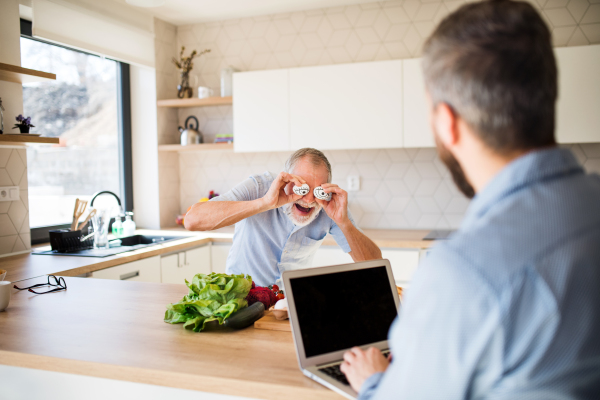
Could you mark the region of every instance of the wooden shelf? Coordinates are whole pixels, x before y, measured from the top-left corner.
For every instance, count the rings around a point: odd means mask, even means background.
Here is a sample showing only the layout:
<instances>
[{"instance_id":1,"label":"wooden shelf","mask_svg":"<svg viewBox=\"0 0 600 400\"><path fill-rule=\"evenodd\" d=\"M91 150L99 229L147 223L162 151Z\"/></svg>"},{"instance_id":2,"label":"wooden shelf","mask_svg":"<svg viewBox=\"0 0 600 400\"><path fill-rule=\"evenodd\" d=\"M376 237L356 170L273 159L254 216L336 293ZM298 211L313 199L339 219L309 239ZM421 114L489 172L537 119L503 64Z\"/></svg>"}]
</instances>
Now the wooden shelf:
<instances>
[{"instance_id":1,"label":"wooden shelf","mask_svg":"<svg viewBox=\"0 0 600 400\"><path fill-rule=\"evenodd\" d=\"M0 63L0 80L17 83L25 83L45 81L56 80L56 76L55 74L34 70L20 67L15 65Z\"/></svg>"},{"instance_id":2,"label":"wooden shelf","mask_svg":"<svg viewBox=\"0 0 600 400\"><path fill-rule=\"evenodd\" d=\"M157 100L157 106L160 107L174 108L197 107L212 106L227 105L231 105L233 102L231 95L227 97L212 97L200 99L198 98L176 99Z\"/></svg>"},{"instance_id":3,"label":"wooden shelf","mask_svg":"<svg viewBox=\"0 0 600 400\"><path fill-rule=\"evenodd\" d=\"M207 143L203 144L188 145L186 146L174 144L166 145L159 145L158 148L159 151L184 152L189 151L195 151L218 150L233 150L233 143Z\"/></svg>"},{"instance_id":4,"label":"wooden shelf","mask_svg":"<svg viewBox=\"0 0 600 400\"><path fill-rule=\"evenodd\" d=\"M59 144L59 138L24 135L14 134L2 134L0 137L0 145L13 145L15 144L22 145L26 143L36 143L55 144Z\"/></svg>"}]
</instances>

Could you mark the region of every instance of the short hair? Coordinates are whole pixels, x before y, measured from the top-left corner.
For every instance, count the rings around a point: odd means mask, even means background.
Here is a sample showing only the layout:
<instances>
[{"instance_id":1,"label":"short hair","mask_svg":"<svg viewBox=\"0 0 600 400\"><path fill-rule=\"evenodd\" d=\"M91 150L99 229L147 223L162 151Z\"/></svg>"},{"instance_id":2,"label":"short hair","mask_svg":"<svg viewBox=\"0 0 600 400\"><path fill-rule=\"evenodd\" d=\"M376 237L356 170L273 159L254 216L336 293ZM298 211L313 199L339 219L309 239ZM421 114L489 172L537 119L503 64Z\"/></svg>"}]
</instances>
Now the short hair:
<instances>
[{"instance_id":1,"label":"short hair","mask_svg":"<svg viewBox=\"0 0 600 400\"><path fill-rule=\"evenodd\" d=\"M527 150L554 145L555 107L557 96L557 68L551 42L551 33L539 14L529 3L509 0L490 0L464 5L443 19L424 45L422 65L427 89L435 106L444 102L468 124L488 147L500 154L506 154L516 150Z\"/></svg>"},{"instance_id":2,"label":"short hair","mask_svg":"<svg viewBox=\"0 0 600 400\"><path fill-rule=\"evenodd\" d=\"M304 158L308 156L309 161L316 167L324 166L328 172L328 179L327 183L331 183L332 179L332 170L331 165L324 153L316 149L312 148L303 148L294 152L287 160L285 164L285 172L291 173L299 161Z\"/></svg>"}]
</instances>

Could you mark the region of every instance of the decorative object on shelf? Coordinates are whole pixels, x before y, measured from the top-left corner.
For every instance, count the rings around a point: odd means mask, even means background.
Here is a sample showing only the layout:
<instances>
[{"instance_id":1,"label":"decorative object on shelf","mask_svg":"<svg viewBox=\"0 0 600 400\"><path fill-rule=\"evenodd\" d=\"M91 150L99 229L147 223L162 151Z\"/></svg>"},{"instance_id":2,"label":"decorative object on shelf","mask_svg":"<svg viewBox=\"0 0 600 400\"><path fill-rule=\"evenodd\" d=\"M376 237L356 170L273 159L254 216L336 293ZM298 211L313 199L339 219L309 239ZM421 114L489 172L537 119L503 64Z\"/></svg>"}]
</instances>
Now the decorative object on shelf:
<instances>
[{"instance_id":1,"label":"decorative object on shelf","mask_svg":"<svg viewBox=\"0 0 600 400\"><path fill-rule=\"evenodd\" d=\"M234 72L238 72L240 71L231 66L221 69L221 97L225 97L232 96L232 77Z\"/></svg>"},{"instance_id":2,"label":"decorative object on shelf","mask_svg":"<svg viewBox=\"0 0 600 400\"><path fill-rule=\"evenodd\" d=\"M189 57L184 57L183 54L185 50L185 46L182 46L180 54L179 60L173 58L172 60L175 65L180 71L181 83L178 87L178 98L191 98L193 94L193 91L189 83L189 74L193 67L193 62L194 57L199 57L211 51L210 49L206 49L199 53L195 50L193 50Z\"/></svg>"},{"instance_id":3,"label":"decorative object on shelf","mask_svg":"<svg viewBox=\"0 0 600 400\"><path fill-rule=\"evenodd\" d=\"M31 117L24 118L20 113L15 119L19 122L12 128L14 129L19 128L20 132L23 133L29 133L30 128L36 126L31 124Z\"/></svg>"},{"instance_id":4,"label":"decorative object on shelf","mask_svg":"<svg viewBox=\"0 0 600 400\"><path fill-rule=\"evenodd\" d=\"M2 100L0 97L0 134L3 134L4 125L3 124L3 111L5 111L5 110L2 104Z\"/></svg>"},{"instance_id":5,"label":"decorative object on shelf","mask_svg":"<svg viewBox=\"0 0 600 400\"><path fill-rule=\"evenodd\" d=\"M197 90L197 97L201 99L211 97L214 93L215 92L211 89L207 87L200 86Z\"/></svg>"},{"instance_id":6,"label":"decorative object on shelf","mask_svg":"<svg viewBox=\"0 0 600 400\"><path fill-rule=\"evenodd\" d=\"M231 133L227 133L229 134L218 134L215 136L215 140L214 143L233 143L233 134Z\"/></svg>"},{"instance_id":7,"label":"decorative object on shelf","mask_svg":"<svg viewBox=\"0 0 600 400\"><path fill-rule=\"evenodd\" d=\"M202 143L203 139L202 140L202 135L198 129L199 125L198 119L194 116L189 116L186 120L184 125L185 129L179 126L178 129L181 133L180 140L183 146L194 144L198 144ZM190 119L194 120L196 124L195 129L191 124L187 124Z\"/></svg>"}]
</instances>

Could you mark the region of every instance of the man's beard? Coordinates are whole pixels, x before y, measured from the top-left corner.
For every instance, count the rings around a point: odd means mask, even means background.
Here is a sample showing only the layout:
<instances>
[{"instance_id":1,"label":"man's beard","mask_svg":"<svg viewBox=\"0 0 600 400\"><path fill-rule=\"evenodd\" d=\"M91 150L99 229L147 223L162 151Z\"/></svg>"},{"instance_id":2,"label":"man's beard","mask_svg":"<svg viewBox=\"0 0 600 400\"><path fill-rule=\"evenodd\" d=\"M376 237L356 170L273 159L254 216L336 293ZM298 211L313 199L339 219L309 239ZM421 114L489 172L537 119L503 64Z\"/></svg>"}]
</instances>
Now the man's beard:
<instances>
[{"instance_id":1,"label":"man's beard","mask_svg":"<svg viewBox=\"0 0 600 400\"><path fill-rule=\"evenodd\" d=\"M321 205L316 202L310 203L306 203L300 200L296 201L297 202L286 204L284 207L284 211L286 215L294 225L303 227L309 225L318 215L322 207ZM299 216L294 213L295 204L299 204L301 206L305 208L311 208L313 209L309 215L303 216Z\"/></svg>"},{"instance_id":2,"label":"man's beard","mask_svg":"<svg viewBox=\"0 0 600 400\"><path fill-rule=\"evenodd\" d=\"M434 135L438 153L441 160L449 170L454 182L458 188L467 198L472 199L475 195L475 190L469 182L464 172L457 159L453 155L442 143L438 138L437 131Z\"/></svg>"}]
</instances>

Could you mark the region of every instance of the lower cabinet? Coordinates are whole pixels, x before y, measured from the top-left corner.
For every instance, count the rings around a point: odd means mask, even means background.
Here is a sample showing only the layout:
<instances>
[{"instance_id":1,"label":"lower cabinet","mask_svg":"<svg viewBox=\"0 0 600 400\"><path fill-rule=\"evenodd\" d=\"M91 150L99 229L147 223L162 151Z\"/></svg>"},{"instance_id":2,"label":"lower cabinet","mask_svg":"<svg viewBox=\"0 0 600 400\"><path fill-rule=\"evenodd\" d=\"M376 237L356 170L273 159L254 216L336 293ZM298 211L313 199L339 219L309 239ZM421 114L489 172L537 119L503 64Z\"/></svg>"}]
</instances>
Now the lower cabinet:
<instances>
[{"instance_id":1,"label":"lower cabinet","mask_svg":"<svg viewBox=\"0 0 600 400\"><path fill-rule=\"evenodd\" d=\"M181 252L164 256L161 257L161 277L163 283L184 283L186 279L190 282L194 276L199 273L208 274L211 272L211 245L204 246Z\"/></svg>"},{"instance_id":2,"label":"lower cabinet","mask_svg":"<svg viewBox=\"0 0 600 400\"><path fill-rule=\"evenodd\" d=\"M391 249L382 249L382 258L389 260L391 265L395 281L400 286L407 286L418 266L420 255L420 251L416 249ZM313 259L312 267L318 267L336 265L340 264L353 263L352 257L337 246L321 246L317 251Z\"/></svg>"},{"instance_id":3,"label":"lower cabinet","mask_svg":"<svg viewBox=\"0 0 600 400\"><path fill-rule=\"evenodd\" d=\"M211 260L212 272L221 273L226 273L226 261L230 250L232 246L231 244L227 243L213 242L211 246Z\"/></svg>"},{"instance_id":4,"label":"lower cabinet","mask_svg":"<svg viewBox=\"0 0 600 400\"><path fill-rule=\"evenodd\" d=\"M160 256L156 256L147 258L100 270L92 272L91 278L104 279L154 282L161 283L161 260Z\"/></svg>"}]
</instances>

